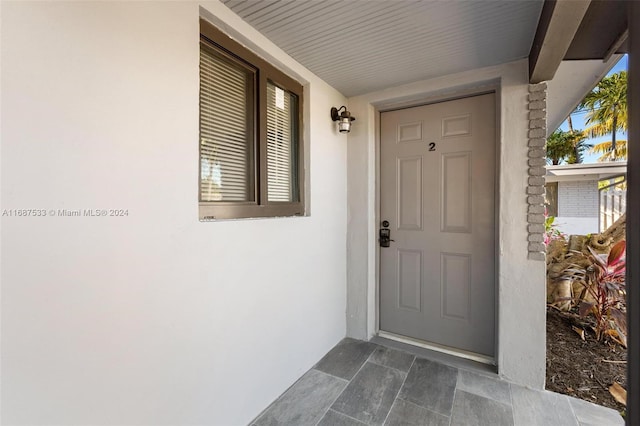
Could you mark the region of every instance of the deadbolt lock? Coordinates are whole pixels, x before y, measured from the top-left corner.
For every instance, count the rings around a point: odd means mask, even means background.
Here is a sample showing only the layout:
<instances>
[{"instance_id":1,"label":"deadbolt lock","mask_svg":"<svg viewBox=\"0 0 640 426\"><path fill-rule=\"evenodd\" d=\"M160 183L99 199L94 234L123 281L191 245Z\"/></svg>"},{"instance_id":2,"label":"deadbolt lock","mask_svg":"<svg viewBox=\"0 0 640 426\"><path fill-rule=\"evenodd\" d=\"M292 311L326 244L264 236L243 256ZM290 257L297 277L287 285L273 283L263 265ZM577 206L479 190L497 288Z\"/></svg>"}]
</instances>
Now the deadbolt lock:
<instances>
[{"instance_id":1,"label":"deadbolt lock","mask_svg":"<svg viewBox=\"0 0 640 426\"><path fill-rule=\"evenodd\" d=\"M390 237L389 221L385 220L383 221L382 222L382 228L380 228L379 233L379 242L381 247L390 247L390 242L393 241Z\"/></svg>"}]
</instances>

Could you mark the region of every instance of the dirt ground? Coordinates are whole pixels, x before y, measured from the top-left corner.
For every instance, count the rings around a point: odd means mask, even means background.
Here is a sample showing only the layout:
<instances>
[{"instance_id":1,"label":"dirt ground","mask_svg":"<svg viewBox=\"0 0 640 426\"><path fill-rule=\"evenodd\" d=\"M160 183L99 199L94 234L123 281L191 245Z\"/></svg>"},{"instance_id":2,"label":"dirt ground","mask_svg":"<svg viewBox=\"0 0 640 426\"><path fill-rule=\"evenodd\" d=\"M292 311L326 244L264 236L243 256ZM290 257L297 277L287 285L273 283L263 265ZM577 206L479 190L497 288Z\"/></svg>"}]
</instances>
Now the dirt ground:
<instances>
[{"instance_id":1,"label":"dirt ground","mask_svg":"<svg viewBox=\"0 0 640 426\"><path fill-rule=\"evenodd\" d=\"M570 319L548 307L547 314L547 352L546 375L546 389L578 398L600 405L612 408L621 412L625 410L625 406L617 402L609 392L609 386L614 382L618 382L623 388L627 389L626 379L627 367L626 361L627 353L625 348L613 343L604 343L596 341L593 333L587 329L584 342L573 328Z\"/></svg>"}]
</instances>

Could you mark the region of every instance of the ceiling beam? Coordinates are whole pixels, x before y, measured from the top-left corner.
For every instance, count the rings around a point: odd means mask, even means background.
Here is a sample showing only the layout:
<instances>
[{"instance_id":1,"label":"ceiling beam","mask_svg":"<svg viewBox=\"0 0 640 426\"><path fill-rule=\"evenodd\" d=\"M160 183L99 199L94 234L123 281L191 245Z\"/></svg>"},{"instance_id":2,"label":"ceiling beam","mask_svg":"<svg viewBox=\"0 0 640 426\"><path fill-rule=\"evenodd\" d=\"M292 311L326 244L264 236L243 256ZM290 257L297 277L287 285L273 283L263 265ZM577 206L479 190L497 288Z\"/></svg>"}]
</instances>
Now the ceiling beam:
<instances>
[{"instance_id":1,"label":"ceiling beam","mask_svg":"<svg viewBox=\"0 0 640 426\"><path fill-rule=\"evenodd\" d=\"M592 0L545 0L532 47L529 56L529 71L530 83L536 83L551 80L568 50Z\"/></svg>"},{"instance_id":2,"label":"ceiling beam","mask_svg":"<svg viewBox=\"0 0 640 426\"><path fill-rule=\"evenodd\" d=\"M620 35L619 35L612 45L609 48L605 54L603 61L603 62L607 62L616 51L627 41L629 33L629 29L628 28Z\"/></svg>"}]
</instances>

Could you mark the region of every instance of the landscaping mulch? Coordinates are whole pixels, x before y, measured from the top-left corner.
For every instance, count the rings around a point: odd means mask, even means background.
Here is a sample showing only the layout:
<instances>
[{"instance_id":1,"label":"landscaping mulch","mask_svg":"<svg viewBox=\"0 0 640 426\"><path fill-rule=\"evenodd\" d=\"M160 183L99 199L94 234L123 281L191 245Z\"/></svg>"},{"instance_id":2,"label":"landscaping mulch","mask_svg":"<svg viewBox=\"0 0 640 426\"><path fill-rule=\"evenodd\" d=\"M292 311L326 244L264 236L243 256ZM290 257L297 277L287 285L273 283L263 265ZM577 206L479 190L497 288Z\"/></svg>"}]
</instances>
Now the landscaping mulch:
<instances>
[{"instance_id":1,"label":"landscaping mulch","mask_svg":"<svg viewBox=\"0 0 640 426\"><path fill-rule=\"evenodd\" d=\"M547 339L546 389L555 392L564 394L617 410L621 412L625 411L625 406L615 400L609 391L609 388L615 381L627 390L627 349L613 342L598 342L593 332L586 327L584 341L572 327L577 316L570 314L558 312L551 308L547 309Z\"/></svg>"}]
</instances>

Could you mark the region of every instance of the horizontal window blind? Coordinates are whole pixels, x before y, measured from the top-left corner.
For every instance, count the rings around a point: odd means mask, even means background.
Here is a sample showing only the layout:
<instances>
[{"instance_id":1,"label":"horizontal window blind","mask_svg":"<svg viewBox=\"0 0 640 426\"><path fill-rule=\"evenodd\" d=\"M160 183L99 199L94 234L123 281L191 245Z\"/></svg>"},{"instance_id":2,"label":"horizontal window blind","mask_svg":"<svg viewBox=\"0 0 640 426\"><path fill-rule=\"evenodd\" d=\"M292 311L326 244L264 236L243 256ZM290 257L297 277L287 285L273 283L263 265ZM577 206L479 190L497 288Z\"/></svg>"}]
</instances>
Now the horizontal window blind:
<instances>
[{"instance_id":1,"label":"horizontal window blind","mask_svg":"<svg viewBox=\"0 0 640 426\"><path fill-rule=\"evenodd\" d=\"M290 202L297 201L297 154L296 150L297 144L296 136L297 132L296 126L297 120L297 97L270 82L267 85L267 190L269 202Z\"/></svg>"},{"instance_id":2,"label":"horizontal window blind","mask_svg":"<svg viewBox=\"0 0 640 426\"><path fill-rule=\"evenodd\" d=\"M303 86L298 82L206 21L200 19L200 117L199 151L200 156L199 191L199 218L204 221L241 218L297 216L305 214L304 193L304 173L299 173L304 152L300 119L303 107Z\"/></svg>"},{"instance_id":3,"label":"horizontal window blind","mask_svg":"<svg viewBox=\"0 0 640 426\"><path fill-rule=\"evenodd\" d=\"M252 162L253 154L251 125L253 118L252 106L253 100L253 72L227 59L201 44L200 53L200 201L254 201Z\"/></svg>"}]
</instances>

